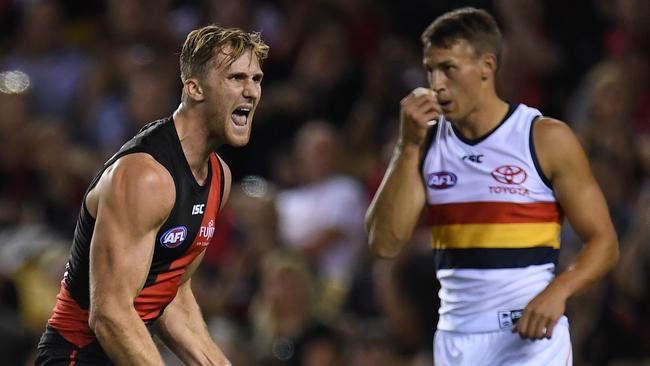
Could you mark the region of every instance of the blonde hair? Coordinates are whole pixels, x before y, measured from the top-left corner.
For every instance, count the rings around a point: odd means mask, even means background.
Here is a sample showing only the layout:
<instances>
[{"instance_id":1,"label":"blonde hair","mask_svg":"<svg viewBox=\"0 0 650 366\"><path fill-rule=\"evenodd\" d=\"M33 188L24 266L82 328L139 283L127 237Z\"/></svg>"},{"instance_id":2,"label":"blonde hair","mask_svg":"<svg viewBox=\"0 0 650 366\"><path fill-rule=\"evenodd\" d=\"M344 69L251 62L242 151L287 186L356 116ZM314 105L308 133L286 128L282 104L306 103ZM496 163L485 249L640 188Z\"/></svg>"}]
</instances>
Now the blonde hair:
<instances>
[{"instance_id":1,"label":"blonde hair","mask_svg":"<svg viewBox=\"0 0 650 366\"><path fill-rule=\"evenodd\" d=\"M205 75L207 68L215 55L215 50L227 56L226 61L229 64L235 61L245 52L249 50L255 55L260 63L268 57L269 47L262 39L260 32L251 32L249 33L237 28L225 28L212 24L195 30L189 33L183 45L180 57L180 63L181 79L184 81L192 77L196 77L201 78Z\"/></svg>"}]
</instances>

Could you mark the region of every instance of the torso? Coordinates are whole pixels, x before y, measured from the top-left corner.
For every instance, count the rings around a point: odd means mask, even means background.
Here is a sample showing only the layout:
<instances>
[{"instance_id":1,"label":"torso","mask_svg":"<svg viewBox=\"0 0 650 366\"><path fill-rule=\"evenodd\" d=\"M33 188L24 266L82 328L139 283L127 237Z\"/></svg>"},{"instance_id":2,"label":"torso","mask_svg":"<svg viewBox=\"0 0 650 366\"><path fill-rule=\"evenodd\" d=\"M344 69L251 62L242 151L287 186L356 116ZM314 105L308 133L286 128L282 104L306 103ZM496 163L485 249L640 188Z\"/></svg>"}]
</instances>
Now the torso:
<instances>
[{"instance_id":1,"label":"torso","mask_svg":"<svg viewBox=\"0 0 650 366\"><path fill-rule=\"evenodd\" d=\"M517 317L520 310L552 280L560 244L559 235L562 216L549 182L544 176L536 159L531 132L534 120L541 115L538 111L521 104L512 106L501 124L481 139L471 141L462 137L449 121L440 122L425 157L422 172L426 187L427 206L432 222L432 246L435 253L437 276L441 283L441 301L439 329L463 332L491 331L507 328Z\"/></svg>"},{"instance_id":2,"label":"torso","mask_svg":"<svg viewBox=\"0 0 650 366\"><path fill-rule=\"evenodd\" d=\"M174 182L176 198L172 210L156 235L152 262L143 287L134 302L135 309L145 323L155 320L172 300L185 276L187 268L205 249L214 238L215 223L221 203L224 186L222 165L216 153L210 154L207 179L203 185L199 185L193 175L183 153L172 119L168 118L148 125L105 164L91 184L82 206L75 233L71 252L53 316L48 323L72 343L79 345L91 342L95 338L87 324L89 303L89 250L95 223L96 203L90 194L105 170L126 154L145 153L150 155L169 172Z\"/></svg>"}]
</instances>

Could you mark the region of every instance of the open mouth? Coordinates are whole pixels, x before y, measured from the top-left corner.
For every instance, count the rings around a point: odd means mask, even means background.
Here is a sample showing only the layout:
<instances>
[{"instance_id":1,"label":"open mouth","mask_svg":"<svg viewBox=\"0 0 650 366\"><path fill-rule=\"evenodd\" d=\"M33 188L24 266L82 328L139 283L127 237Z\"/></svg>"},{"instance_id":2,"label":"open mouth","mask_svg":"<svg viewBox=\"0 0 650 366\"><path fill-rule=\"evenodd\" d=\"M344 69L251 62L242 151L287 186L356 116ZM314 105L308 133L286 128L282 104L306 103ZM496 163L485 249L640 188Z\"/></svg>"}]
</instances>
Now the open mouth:
<instances>
[{"instance_id":1,"label":"open mouth","mask_svg":"<svg viewBox=\"0 0 650 366\"><path fill-rule=\"evenodd\" d=\"M234 123L238 126L244 126L247 124L247 120L249 115L251 111L251 107L238 107L233 111L232 115L232 119Z\"/></svg>"},{"instance_id":2,"label":"open mouth","mask_svg":"<svg viewBox=\"0 0 650 366\"><path fill-rule=\"evenodd\" d=\"M448 109L448 108L451 103L451 101L439 101L439 103L440 107L444 110Z\"/></svg>"}]
</instances>

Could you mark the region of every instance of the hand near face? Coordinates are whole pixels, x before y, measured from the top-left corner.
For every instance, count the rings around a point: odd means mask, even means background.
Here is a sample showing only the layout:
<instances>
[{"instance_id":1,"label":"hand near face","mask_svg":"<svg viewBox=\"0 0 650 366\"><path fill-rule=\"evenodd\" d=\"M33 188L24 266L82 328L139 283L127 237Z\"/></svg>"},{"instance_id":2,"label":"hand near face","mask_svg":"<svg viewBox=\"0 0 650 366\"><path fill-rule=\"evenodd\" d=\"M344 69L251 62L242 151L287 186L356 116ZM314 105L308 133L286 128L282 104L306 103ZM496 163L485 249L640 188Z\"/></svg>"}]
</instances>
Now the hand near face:
<instances>
[{"instance_id":1,"label":"hand near face","mask_svg":"<svg viewBox=\"0 0 650 366\"><path fill-rule=\"evenodd\" d=\"M403 145L413 145L418 147L423 144L428 130L429 122L437 120L442 113L441 108L433 91L425 88L416 88L404 98L400 101L400 124L401 126L399 143Z\"/></svg>"},{"instance_id":2,"label":"hand near face","mask_svg":"<svg viewBox=\"0 0 650 366\"><path fill-rule=\"evenodd\" d=\"M546 338L551 338L555 326L560 318L564 314L567 297L556 288L551 287L547 287L544 291L531 300L524 310L522 316L518 321L512 331L518 333L524 339L536 340Z\"/></svg>"}]
</instances>

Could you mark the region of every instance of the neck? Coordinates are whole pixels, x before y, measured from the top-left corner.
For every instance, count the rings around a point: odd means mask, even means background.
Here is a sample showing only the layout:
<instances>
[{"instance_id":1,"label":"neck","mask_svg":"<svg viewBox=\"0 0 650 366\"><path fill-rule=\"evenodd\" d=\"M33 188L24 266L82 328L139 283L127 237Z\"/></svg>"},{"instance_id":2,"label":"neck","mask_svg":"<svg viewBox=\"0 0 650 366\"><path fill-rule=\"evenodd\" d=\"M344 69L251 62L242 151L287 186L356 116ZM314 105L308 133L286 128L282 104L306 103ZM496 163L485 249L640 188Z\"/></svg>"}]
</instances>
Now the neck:
<instances>
[{"instance_id":1,"label":"neck","mask_svg":"<svg viewBox=\"0 0 650 366\"><path fill-rule=\"evenodd\" d=\"M188 107L185 103L181 103L173 114L173 118L174 122L184 155L196 180L201 184L207 177L209 156L215 148L220 145L217 138L210 132L208 118L197 108Z\"/></svg>"},{"instance_id":2,"label":"neck","mask_svg":"<svg viewBox=\"0 0 650 366\"><path fill-rule=\"evenodd\" d=\"M459 120L454 123L457 129L461 132L464 137L471 139L479 139L499 125L509 109L509 105L494 94L493 94L485 98L479 98L480 102L475 107L465 118Z\"/></svg>"}]
</instances>

